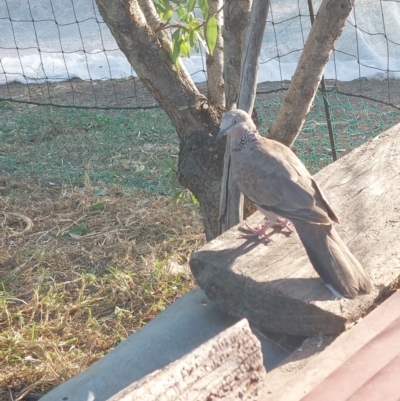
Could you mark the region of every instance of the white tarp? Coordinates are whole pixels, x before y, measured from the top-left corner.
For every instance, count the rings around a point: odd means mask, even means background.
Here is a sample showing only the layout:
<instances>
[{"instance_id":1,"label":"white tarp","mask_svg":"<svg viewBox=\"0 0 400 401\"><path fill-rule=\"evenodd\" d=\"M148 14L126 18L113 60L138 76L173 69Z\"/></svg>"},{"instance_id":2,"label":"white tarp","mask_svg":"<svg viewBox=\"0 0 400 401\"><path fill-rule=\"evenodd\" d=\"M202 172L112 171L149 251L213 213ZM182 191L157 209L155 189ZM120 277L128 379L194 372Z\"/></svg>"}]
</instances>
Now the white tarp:
<instances>
[{"instance_id":1,"label":"white tarp","mask_svg":"<svg viewBox=\"0 0 400 401\"><path fill-rule=\"evenodd\" d=\"M0 0L0 84L16 81L23 83L66 80L75 77L93 80L130 77L135 74L101 17L94 0ZM400 78L400 5L399 1L358 0L347 22L343 33L337 42L324 77L346 81L361 77L386 78L389 70L391 78ZM271 10L269 14L262 51L258 82L271 81L290 80L293 74L310 28L310 23L307 0L271 0ZM186 67L196 82L205 81L204 64L201 54L193 54L190 60L184 60ZM314 0L314 10L317 11L321 0Z\"/></svg>"}]
</instances>

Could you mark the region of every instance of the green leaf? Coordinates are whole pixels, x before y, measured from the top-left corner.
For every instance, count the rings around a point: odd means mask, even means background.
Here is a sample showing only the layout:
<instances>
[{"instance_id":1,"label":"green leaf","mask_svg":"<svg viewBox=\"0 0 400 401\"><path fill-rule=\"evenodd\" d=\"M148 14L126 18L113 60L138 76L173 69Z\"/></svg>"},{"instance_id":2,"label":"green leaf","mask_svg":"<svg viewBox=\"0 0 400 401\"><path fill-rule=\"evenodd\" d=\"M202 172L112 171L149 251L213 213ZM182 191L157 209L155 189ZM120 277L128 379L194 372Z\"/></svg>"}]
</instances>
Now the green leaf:
<instances>
[{"instance_id":1,"label":"green leaf","mask_svg":"<svg viewBox=\"0 0 400 401\"><path fill-rule=\"evenodd\" d=\"M183 42L181 46L181 53L185 56L189 58L190 58L190 47L188 42L187 40Z\"/></svg>"},{"instance_id":2,"label":"green leaf","mask_svg":"<svg viewBox=\"0 0 400 401\"><path fill-rule=\"evenodd\" d=\"M172 35L172 41L175 41L181 38L181 29L177 29Z\"/></svg>"},{"instance_id":3,"label":"green leaf","mask_svg":"<svg viewBox=\"0 0 400 401\"><path fill-rule=\"evenodd\" d=\"M164 7L160 4L159 3L155 3L155 6L158 13L161 19L161 14L164 14L166 10L165 11L165 7Z\"/></svg>"},{"instance_id":4,"label":"green leaf","mask_svg":"<svg viewBox=\"0 0 400 401\"><path fill-rule=\"evenodd\" d=\"M69 235L74 238L87 234L91 231L90 230L86 223L82 223L73 227L66 232Z\"/></svg>"},{"instance_id":5,"label":"green leaf","mask_svg":"<svg viewBox=\"0 0 400 401\"><path fill-rule=\"evenodd\" d=\"M159 4L165 9L169 8L170 4L169 6L169 0L159 0Z\"/></svg>"},{"instance_id":6,"label":"green leaf","mask_svg":"<svg viewBox=\"0 0 400 401\"><path fill-rule=\"evenodd\" d=\"M176 67L179 69L179 57L181 53L181 49L183 41L181 35L181 31L182 30L178 29L172 34L172 49L171 58Z\"/></svg>"},{"instance_id":7,"label":"green leaf","mask_svg":"<svg viewBox=\"0 0 400 401\"><path fill-rule=\"evenodd\" d=\"M196 1L197 0L189 0L187 4L187 8L188 12L192 12L194 8Z\"/></svg>"},{"instance_id":8,"label":"green leaf","mask_svg":"<svg viewBox=\"0 0 400 401\"><path fill-rule=\"evenodd\" d=\"M191 13L189 14L188 15L188 19L186 27L189 31L192 30L198 29L200 26L200 22L194 17L192 13Z\"/></svg>"},{"instance_id":9,"label":"green leaf","mask_svg":"<svg viewBox=\"0 0 400 401\"><path fill-rule=\"evenodd\" d=\"M195 31L190 31L189 34L189 40L190 46L196 50L197 53L199 50L199 45L197 36Z\"/></svg>"},{"instance_id":10,"label":"green leaf","mask_svg":"<svg viewBox=\"0 0 400 401\"><path fill-rule=\"evenodd\" d=\"M216 18L213 16L211 16L208 21L207 23L206 30L206 43L207 43L210 54L211 56L213 53L217 40L218 28L218 24Z\"/></svg>"},{"instance_id":11,"label":"green leaf","mask_svg":"<svg viewBox=\"0 0 400 401\"><path fill-rule=\"evenodd\" d=\"M171 58L176 68L180 68L179 60L180 52L181 52L182 40L178 40L174 42L173 42Z\"/></svg>"},{"instance_id":12,"label":"green leaf","mask_svg":"<svg viewBox=\"0 0 400 401\"><path fill-rule=\"evenodd\" d=\"M168 22L171 18L173 14L174 10L171 4L162 16L160 14L160 19L164 22Z\"/></svg>"},{"instance_id":13,"label":"green leaf","mask_svg":"<svg viewBox=\"0 0 400 401\"><path fill-rule=\"evenodd\" d=\"M159 164L164 173L169 173L171 172L176 173L177 171L177 166L176 168L177 161L172 158L171 154L168 154L167 158L160 161Z\"/></svg>"},{"instance_id":14,"label":"green leaf","mask_svg":"<svg viewBox=\"0 0 400 401\"><path fill-rule=\"evenodd\" d=\"M179 202L184 194L184 191L182 190L180 190L173 196L172 201L178 203L179 203Z\"/></svg>"},{"instance_id":15,"label":"green leaf","mask_svg":"<svg viewBox=\"0 0 400 401\"><path fill-rule=\"evenodd\" d=\"M89 205L89 210L100 210L105 209L106 205L106 203L102 202L94 204L90 206Z\"/></svg>"},{"instance_id":16,"label":"green leaf","mask_svg":"<svg viewBox=\"0 0 400 401\"><path fill-rule=\"evenodd\" d=\"M199 202L195 195L190 191L190 198L193 204L198 205L199 205Z\"/></svg>"},{"instance_id":17,"label":"green leaf","mask_svg":"<svg viewBox=\"0 0 400 401\"><path fill-rule=\"evenodd\" d=\"M209 9L208 4L208 0L198 0L198 3L203 15L203 19L206 20L207 20L208 16L208 11Z\"/></svg>"},{"instance_id":18,"label":"green leaf","mask_svg":"<svg viewBox=\"0 0 400 401\"><path fill-rule=\"evenodd\" d=\"M182 17L184 17L186 13L184 8L183 6L179 6L177 10L177 14L179 19L181 20L185 19Z\"/></svg>"}]
</instances>

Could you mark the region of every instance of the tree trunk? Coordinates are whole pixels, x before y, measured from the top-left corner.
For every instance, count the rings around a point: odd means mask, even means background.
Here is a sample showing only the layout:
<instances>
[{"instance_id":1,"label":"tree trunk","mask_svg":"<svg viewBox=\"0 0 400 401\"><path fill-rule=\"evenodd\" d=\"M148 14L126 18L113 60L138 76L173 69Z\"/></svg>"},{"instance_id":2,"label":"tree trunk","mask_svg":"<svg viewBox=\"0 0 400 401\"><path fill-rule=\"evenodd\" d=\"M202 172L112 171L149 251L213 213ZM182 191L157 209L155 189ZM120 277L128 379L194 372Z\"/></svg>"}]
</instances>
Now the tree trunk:
<instances>
[{"instance_id":1,"label":"tree trunk","mask_svg":"<svg viewBox=\"0 0 400 401\"><path fill-rule=\"evenodd\" d=\"M251 5L251 0L225 0L224 5L224 26L223 30L224 50L224 82L226 102L226 107L229 111L233 103L237 102L239 90L241 69L241 59L248 23Z\"/></svg>"},{"instance_id":2,"label":"tree trunk","mask_svg":"<svg viewBox=\"0 0 400 401\"><path fill-rule=\"evenodd\" d=\"M246 33L245 42L242 47L240 80L238 98L238 107L251 115L253 108L256 95L257 80L257 76L259 65L259 59L261 48L269 6L269 0L254 0L251 8L250 19ZM230 145L228 136L224 159L224 167L222 179L219 215L219 232L220 234L237 224L243 220L243 214L244 198L239 189L231 173L230 162Z\"/></svg>"},{"instance_id":3,"label":"tree trunk","mask_svg":"<svg viewBox=\"0 0 400 401\"><path fill-rule=\"evenodd\" d=\"M180 140L179 171L179 180L183 185L191 190L200 202L207 240L214 238L218 231L218 216L220 187L222 172L223 146L214 146L214 138L218 131L221 114L221 110L209 104L207 98L200 94L186 70L182 68L178 69L173 65L168 50L163 46L146 19L137 1L133 0L96 0L101 14L111 31L117 42L119 47L125 54L140 79L172 121Z\"/></svg>"},{"instance_id":4,"label":"tree trunk","mask_svg":"<svg viewBox=\"0 0 400 401\"><path fill-rule=\"evenodd\" d=\"M253 110L256 95L260 53L263 40L270 2L267 0L253 0L250 16L249 26L246 32L246 36L244 46L244 50L241 57L241 71L238 101L238 107L251 115Z\"/></svg>"},{"instance_id":5,"label":"tree trunk","mask_svg":"<svg viewBox=\"0 0 400 401\"><path fill-rule=\"evenodd\" d=\"M354 4L354 0L324 0L320 7L308 37L283 105L279 110L276 122L271 128L268 136L272 139L276 140L290 147L300 131L311 106L336 39L341 35L346 20Z\"/></svg>"},{"instance_id":6,"label":"tree trunk","mask_svg":"<svg viewBox=\"0 0 400 401\"><path fill-rule=\"evenodd\" d=\"M229 111L233 104L237 102L239 90L241 69L241 59L249 17L251 4L251 0L225 0L224 7L224 27L223 31L224 47L224 82L226 107ZM224 172L222 178L223 187L221 189L219 212L219 234L225 231L239 221L243 219L243 204L244 200L238 188L231 175L229 175L230 170L227 166L230 164L229 141L228 137L224 158ZM239 214L233 216L232 222L228 210L237 210ZM229 203L231 199L234 203Z\"/></svg>"},{"instance_id":7,"label":"tree trunk","mask_svg":"<svg viewBox=\"0 0 400 401\"><path fill-rule=\"evenodd\" d=\"M209 8L209 15L215 15L215 17L218 22L218 32L216 45L212 56L208 53L206 59L207 75L208 101L215 106L224 107L225 103L225 96L223 72L224 59L223 61L224 54L222 33L223 17L223 12L219 10L223 7L223 0L208 0Z\"/></svg>"}]
</instances>

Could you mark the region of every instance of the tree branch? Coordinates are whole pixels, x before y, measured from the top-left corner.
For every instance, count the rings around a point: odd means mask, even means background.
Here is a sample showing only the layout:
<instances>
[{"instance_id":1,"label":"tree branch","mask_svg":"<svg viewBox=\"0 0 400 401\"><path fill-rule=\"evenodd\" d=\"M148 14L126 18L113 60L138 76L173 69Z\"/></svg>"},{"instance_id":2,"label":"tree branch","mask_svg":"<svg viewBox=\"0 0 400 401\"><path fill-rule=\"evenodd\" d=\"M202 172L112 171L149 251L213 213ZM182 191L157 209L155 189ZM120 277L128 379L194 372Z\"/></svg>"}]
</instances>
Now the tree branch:
<instances>
[{"instance_id":1,"label":"tree branch","mask_svg":"<svg viewBox=\"0 0 400 401\"><path fill-rule=\"evenodd\" d=\"M218 23L217 41L214 50L213 55L207 54L206 57L207 74L208 78L207 77L208 98L211 104L223 108L225 104L224 79L223 76L224 54L222 33L223 15L221 12L223 8L223 0L208 0L209 8L209 14L214 16ZM207 25L205 28L205 37L207 30Z\"/></svg>"},{"instance_id":2,"label":"tree branch","mask_svg":"<svg viewBox=\"0 0 400 401\"><path fill-rule=\"evenodd\" d=\"M225 0L224 7L224 26L222 35L224 40L224 81L226 101L226 108L230 109L233 103L237 103L240 82L241 64L241 59L248 23L251 5L251 0Z\"/></svg>"},{"instance_id":3,"label":"tree branch","mask_svg":"<svg viewBox=\"0 0 400 401\"><path fill-rule=\"evenodd\" d=\"M266 25L270 1L268 0L254 0L252 6L250 15L249 28L246 33L246 35L243 52L241 59L241 71L239 91L238 102L238 107L251 115L253 108L256 95L260 53Z\"/></svg>"},{"instance_id":4,"label":"tree branch","mask_svg":"<svg viewBox=\"0 0 400 401\"><path fill-rule=\"evenodd\" d=\"M147 21L137 0L96 0L97 5L104 20L107 24L119 47L124 53L142 82L169 117L176 130L180 140L179 147L179 172L178 179L181 184L192 191L199 201L207 240L213 239L217 234L218 210L222 164L222 147L214 144L214 137L217 132L222 111L210 105L206 97L199 92L185 68L176 68L171 59L170 52L162 45L160 40Z\"/></svg>"},{"instance_id":5,"label":"tree branch","mask_svg":"<svg viewBox=\"0 0 400 401\"><path fill-rule=\"evenodd\" d=\"M159 17L156 9L152 0L138 0L141 9L147 21L155 33L165 49L171 52L172 46L170 39L168 36L167 32L162 29L163 25Z\"/></svg>"},{"instance_id":6,"label":"tree branch","mask_svg":"<svg viewBox=\"0 0 400 401\"><path fill-rule=\"evenodd\" d=\"M283 105L278 112L277 120L270 130L269 134L269 138L276 140L290 147L295 140L300 131L310 109L325 68L336 40L341 34L347 18L354 4L354 0L324 0L320 7L315 20L308 37Z\"/></svg>"},{"instance_id":7,"label":"tree branch","mask_svg":"<svg viewBox=\"0 0 400 401\"><path fill-rule=\"evenodd\" d=\"M198 120L192 115L193 109L201 110L206 98L200 94L187 71L183 68L178 69L173 65L169 51L165 49L149 24L141 8L136 0L96 0L103 18L109 27L120 48L124 53L142 82L147 88L173 121L178 122L184 127L189 127ZM183 132L178 132L179 136Z\"/></svg>"}]
</instances>

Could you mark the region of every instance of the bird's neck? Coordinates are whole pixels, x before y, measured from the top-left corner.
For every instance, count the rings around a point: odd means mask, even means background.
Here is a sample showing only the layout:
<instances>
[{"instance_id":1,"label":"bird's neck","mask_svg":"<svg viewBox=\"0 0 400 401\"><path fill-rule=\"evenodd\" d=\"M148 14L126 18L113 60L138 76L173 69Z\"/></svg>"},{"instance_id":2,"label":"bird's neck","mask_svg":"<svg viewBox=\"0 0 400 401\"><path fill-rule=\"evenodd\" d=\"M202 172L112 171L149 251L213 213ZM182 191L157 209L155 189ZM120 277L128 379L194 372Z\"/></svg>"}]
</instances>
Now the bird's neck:
<instances>
[{"instance_id":1,"label":"bird's neck","mask_svg":"<svg viewBox=\"0 0 400 401\"><path fill-rule=\"evenodd\" d=\"M255 141L257 136L257 132L253 132L247 131L245 134L240 137L238 141L232 141L231 144L231 151L234 152L238 152L242 150L250 143Z\"/></svg>"}]
</instances>

